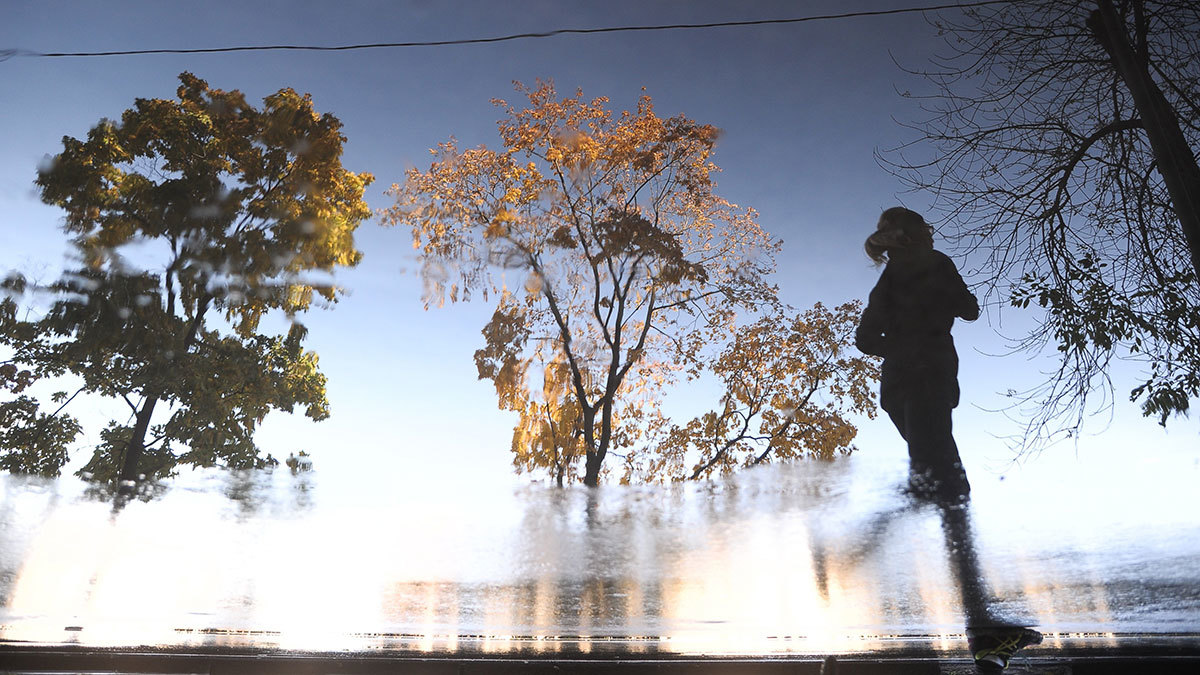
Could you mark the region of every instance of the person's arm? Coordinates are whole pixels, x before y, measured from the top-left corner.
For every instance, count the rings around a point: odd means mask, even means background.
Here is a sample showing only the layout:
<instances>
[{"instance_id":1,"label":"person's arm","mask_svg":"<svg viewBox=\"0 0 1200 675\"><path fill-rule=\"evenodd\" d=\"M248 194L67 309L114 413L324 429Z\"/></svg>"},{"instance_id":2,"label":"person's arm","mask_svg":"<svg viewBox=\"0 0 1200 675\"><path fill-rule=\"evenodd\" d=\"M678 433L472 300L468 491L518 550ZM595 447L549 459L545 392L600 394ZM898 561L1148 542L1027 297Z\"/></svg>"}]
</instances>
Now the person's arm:
<instances>
[{"instance_id":1,"label":"person's arm","mask_svg":"<svg viewBox=\"0 0 1200 675\"><path fill-rule=\"evenodd\" d=\"M857 348L864 353L884 357L887 350L887 339L885 333L885 315L886 277L882 276L870 294L867 307L864 311L855 334L855 343Z\"/></svg>"},{"instance_id":2,"label":"person's arm","mask_svg":"<svg viewBox=\"0 0 1200 675\"><path fill-rule=\"evenodd\" d=\"M977 298L968 288L951 259L943 254L943 265L945 269L945 275L950 281L948 288L949 292L950 303L955 315L967 321L973 321L979 318L980 310Z\"/></svg>"}]
</instances>

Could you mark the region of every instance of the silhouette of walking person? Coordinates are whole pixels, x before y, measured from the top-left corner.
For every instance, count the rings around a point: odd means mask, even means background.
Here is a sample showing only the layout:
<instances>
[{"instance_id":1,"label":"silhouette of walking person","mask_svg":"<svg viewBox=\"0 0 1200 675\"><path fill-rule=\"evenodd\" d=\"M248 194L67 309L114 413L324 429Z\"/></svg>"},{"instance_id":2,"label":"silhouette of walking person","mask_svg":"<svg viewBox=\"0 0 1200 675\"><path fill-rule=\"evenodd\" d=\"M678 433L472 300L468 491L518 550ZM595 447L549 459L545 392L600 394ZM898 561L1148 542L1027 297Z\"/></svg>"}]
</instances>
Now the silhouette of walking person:
<instances>
[{"instance_id":1,"label":"silhouette of walking person","mask_svg":"<svg viewBox=\"0 0 1200 675\"><path fill-rule=\"evenodd\" d=\"M971 490L952 435L951 412L959 404L958 360L950 330L956 317L972 321L979 317L979 304L962 279L950 258L933 248L933 230L918 213L900 206L883 211L875 232L865 241L865 251L875 263L887 263L870 296L856 333L856 345L862 352L883 357L879 401L908 445L910 464L910 489L915 496L962 501Z\"/></svg>"},{"instance_id":2,"label":"silhouette of walking person","mask_svg":"<svg viewBox=\"0 0 1200 675\"><path fill-rule=\"evenodd\" d=\"M959 404L958 359L951 333L955 317L974 322L980 312L977 299L968 289L951 258L933 248L933 230L918 213L900 206L883 211L875 232L865 241L865 253L878 264L887 263L870 295L856 334L856 346L863 352L883 357L879 401L908 445L910 464L908 492L915 498L936 504L941 514L947 549L963 600L969 648L979 670L994 672L1002 671L1017 650L1042 641L1039 632L995 619L987 607L986 584L978 566L969 527L968 507L970 488L952 433L952 410Z\"/></svg>"}]
</instances>

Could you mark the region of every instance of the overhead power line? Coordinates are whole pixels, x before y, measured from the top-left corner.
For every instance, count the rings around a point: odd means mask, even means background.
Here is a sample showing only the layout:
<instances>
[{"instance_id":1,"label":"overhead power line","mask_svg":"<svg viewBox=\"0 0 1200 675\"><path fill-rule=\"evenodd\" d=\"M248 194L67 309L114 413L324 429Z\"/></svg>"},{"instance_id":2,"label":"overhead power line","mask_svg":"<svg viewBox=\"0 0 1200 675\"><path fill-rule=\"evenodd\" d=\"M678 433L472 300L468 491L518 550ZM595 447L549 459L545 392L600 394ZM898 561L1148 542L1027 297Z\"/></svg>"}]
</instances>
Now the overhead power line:
<instances>
[{"instance_id":1,"label":"overhead power line","mask_svg":"<svg viewBox=\"0 0 1200 675\"><path fill-rule=\"evenodd\" d=\"M100 51L90 52L42 52L20 49L0 49L0 61L14 56L39 57L101 57L131 55L170 54L197 54L260 51L343 51L385 48L448 46L492 43L559 36L625 32L639 32L785 24L955 9L1010 3L1016 0L981 0L983 1L884 10L862 11L801 17L700 23L557 29L543 32L531 32L499 36L445 40L373 43L329 46L303 45L270 45L180 49L176 48Z\"/></svg>"}]
</instances>

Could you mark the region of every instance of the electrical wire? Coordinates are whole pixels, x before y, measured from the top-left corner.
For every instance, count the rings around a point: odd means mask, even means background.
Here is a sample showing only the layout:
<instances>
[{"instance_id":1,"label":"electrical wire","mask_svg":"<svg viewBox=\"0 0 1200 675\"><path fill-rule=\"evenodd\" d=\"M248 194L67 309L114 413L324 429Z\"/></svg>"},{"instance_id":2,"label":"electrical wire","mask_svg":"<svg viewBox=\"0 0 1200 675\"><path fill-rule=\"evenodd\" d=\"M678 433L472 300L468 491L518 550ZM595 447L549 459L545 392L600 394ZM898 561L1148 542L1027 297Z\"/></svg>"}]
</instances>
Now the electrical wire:
<instances>
[{"instance_id":1,"label":"electrical wire","mask_svg":"<svg viewBox=\"0 0 1200 675\"><path fill-rule=\"evenodd\" d=\"M343 51L385 48L450 46L492 43L567 35L699 29L802 23L816 21L968 8L988 5L1013 3L1017 0L982 0L975 2L882 10L862 11L801 17L700 23L560 29L542 32L532 32L489 37L426 41L374 43L330 46L302 45L265 45L183 49L179 48L121 50L86 52L42 52L20 49L0 49L0 62L14 56L37 57L99 57L160 54L198 54L261 51Z\"/></svg>"}]
</instances>

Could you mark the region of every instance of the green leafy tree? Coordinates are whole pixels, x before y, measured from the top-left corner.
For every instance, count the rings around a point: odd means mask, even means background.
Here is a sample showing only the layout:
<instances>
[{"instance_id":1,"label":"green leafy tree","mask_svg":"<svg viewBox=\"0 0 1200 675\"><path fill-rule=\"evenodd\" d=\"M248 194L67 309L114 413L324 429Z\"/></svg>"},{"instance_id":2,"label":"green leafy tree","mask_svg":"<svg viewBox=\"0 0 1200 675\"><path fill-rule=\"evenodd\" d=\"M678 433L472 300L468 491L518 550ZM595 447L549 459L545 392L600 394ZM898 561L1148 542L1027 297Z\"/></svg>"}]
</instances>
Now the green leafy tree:
<instances>
[{"instance_id":1,"label":"green leafy tree","mask_svg":"<svg viewBox=\"0 0 1200 675\"><path fill-rule=\"evenodd\" d=\"M333 115L315 113L310 97L285 88L265 98L260 109L248 104L241 92L216 90L189 73L182 73L176 100L140 99L116 121L102 120L81 140L65 136L62 151L38 173L36 182L44 202L61 207L81 265L49 288L57 299L37 320L17 321L13 312L6 313L0 336L13 354L10 364L36 379L70 375L82 382L81 391L125 400L131 412L128 422L112 421L85 471L100 479L118 479L127 488L141 475L164 476L179 464L247 468L275 462L254 446L253 433L268 411L301 409L315 421L329 416L324 377L317 368L317 355L304 349L305 328L293 318L317 302L334 303L341 292L332 282L332 272L361 260L352 235L370 212L362 195L372 176L343 169L341 124ZM5 466L11 470L57 473L76 426L61 420L35 444L20 440L41 417L4 417L5 441L22 459ZM260 322L272 310L294 321L283 335L261 333Z\"/></svg>"},{"instance_id":2,"label":"green leafy tree","mask_svg":"<svg viewBox=\"0 0 1200 675\"><path fill-rule=\"evenodd\" d=\"M82 430L78 420L62 411L75 397L59 391L52 395L52 401L59 404L54 412L45 413L37 399L24 392L39 379L33 370L13 357L0 363L0 391L6 391L15 397L0 403L0 470L51 477L56 476L68 457L68 449ZM0 298L0 345L24 341L28 342L36 338L36 326L18 319L19 306L16 300L28 289L25 279L18 275L9 275L0 285L0 290L6 297Z\"/></svg>"},{"instance_id":3,"label":"green leafy tree","mask_svg":"<svg viewBox=\"0 0 1200 675\"><path fill-rule=\"evenodd\" d=\"M71 416L62 414L62 410L70 400L65 392L54 393L52 400L60 404L54 413L43 412L37 399L23 393L36 379L32 370L21 368L11 360L0 364L0 390L10 391L16 398L0 403L0 420L7 420L0 428L0 470L32 474L50 477L56 475L67 459L67 447L74 442L81 430L79 422ZM15 327L16 303L10 298L4 298L0 303L0 334Z\"/></svg>"},{"instance_id":4,"label":"green leafy tree","mask_svg":"<svg viewBox=\"0 0 1200 675\"><path fill-rule=\"evenodd\" d=\"M428 171L409 170L404 184L392 187L398 203L384 214L387 223L409 227L422 259L429 304L481 296L496 298L497 310L484 333L488 345L475 356L482 377L495 383L501 407L519 411L517 464L545 467L557 477L567 457L582 457L585 485L596 486L608 451L643 439L656 416L658 394L681 372L697 371L702 351L730 335L739 312L775 303L775 289L764 281L779 245L758 226L753 211L739 208L714 194L712 154L717 130L684 117L658 118L648 97L642 96L636 110L615 114L603 98L586 101L580 92L561 100L548 82L531 89L519 88L529 101L522 109L497 100L507 115L498 124L504 149L461 149L453 141L441 144ZM505 274L524 278L523 289L508 290ZM528 386L541 374L544 387Z\"/></svg>"},{"instance_id":5,"label":"green leafy tree","mask_svg":"<svg viewBox=\"0 0 1200 675\"><path fill-rule=\"evenodd\" d=\"M1001 299L1018 307L1041 306L1046 317L1018 343L1035 351L1052 344L1061 354L1060 368L1043 385L1024 393L1028 425L1021 441L1029 448L1077 430L1087 416L1089 397L1110 387L1109 366L1114 357L1141 362L1146 378L1132 388L1130 398L1164 425L1172 414L1185 412L1200 393L1200 177L1195 155L1200 145L1200 13L1195 2L1157 0L1023 1L966 9L935 24L946 37L948 51L923 73L934 91L919 98L928 116L912 125L919 139L884 158L915 189L934 194L945 221L940 230L978 269Z\"/></svg>"}]
</instances>

